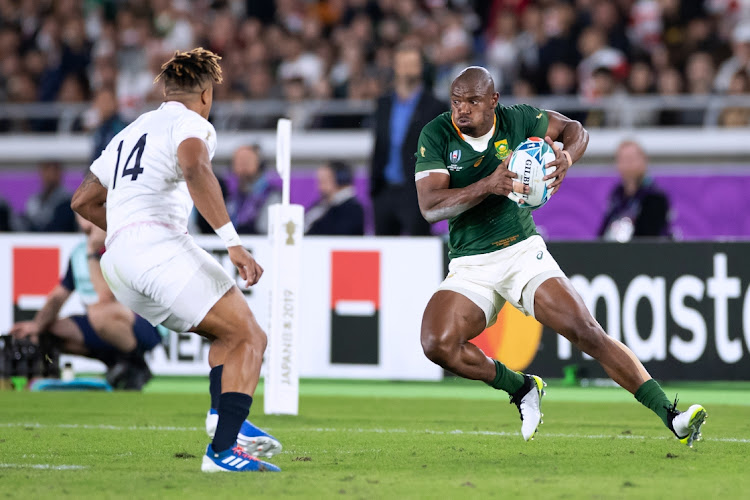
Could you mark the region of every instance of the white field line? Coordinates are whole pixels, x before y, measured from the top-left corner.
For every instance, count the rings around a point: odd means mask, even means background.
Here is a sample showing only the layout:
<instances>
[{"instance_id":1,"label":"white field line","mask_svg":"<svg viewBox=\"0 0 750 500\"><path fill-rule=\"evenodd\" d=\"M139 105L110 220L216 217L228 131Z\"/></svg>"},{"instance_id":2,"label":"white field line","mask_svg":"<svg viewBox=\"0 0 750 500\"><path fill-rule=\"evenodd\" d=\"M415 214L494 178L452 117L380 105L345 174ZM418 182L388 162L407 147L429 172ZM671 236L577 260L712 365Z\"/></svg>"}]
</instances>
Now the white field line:
<instances>
[{"instance_id":1,"label":"white field line","mask_svg":"<svg viewBox=\"0 0 750 500\"><path fill-rule=\"evenodd\" d=\"M466 435L493 436L507 437L512 436L519 436L521 432L489 431L466 431L458 429L447 431L426 429L422 430L410 430L394 428L389 429L379 428L318 428L290 428L284 430L298 432L364 433L398 434ZM128 431L152 431L187 432L204 431L203 427L146 426L122 426L78 424L55 424L51 425L36 423L0 423L0 428L17 427L46 428L99 430ZM567 438L572 439L663 439L674 439L669 436L643 436L628 434L584 434L546 433L542 427L539 432L539 437ZM750 438L704 437L705 441L741 443L750 443ZM273 431L273 428L265 428L269 431Z\"/></svg>"},{"instance_id":2,"label":"white field line","mask_svg":"<svg viewBox=\"0 0 750 500\"><path fill-rule=\"evenodd\" d=\"M88 466L76 465L61 465L39 464L14 464L0 463L0 468L27 468L34 469L57 470L77 470L88 469Z\"/></svg>"}]
</instances>

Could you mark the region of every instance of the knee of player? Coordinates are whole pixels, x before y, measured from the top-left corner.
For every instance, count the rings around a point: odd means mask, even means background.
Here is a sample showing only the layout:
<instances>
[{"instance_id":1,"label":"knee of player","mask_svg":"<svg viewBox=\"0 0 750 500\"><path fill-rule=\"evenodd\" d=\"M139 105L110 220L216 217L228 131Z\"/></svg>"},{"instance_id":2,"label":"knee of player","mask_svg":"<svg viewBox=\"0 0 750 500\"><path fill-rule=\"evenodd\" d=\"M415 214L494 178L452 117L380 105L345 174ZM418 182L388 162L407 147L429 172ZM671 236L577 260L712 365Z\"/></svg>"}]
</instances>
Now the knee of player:
<instances>
[{"instance_id":1,"label":"knee of player","mask_svg":"<svg viewBox=\"0 0 750 500\"><path fill-rule=\"evenodd\" d=\"M87 314L89 321L96 332L105 327L106 324L110 324L114 322L127 322L132 320L132 313L126 308L118 303L115 302L111 303L101 303L93 304L88 307Z\"/></svg>"},{"instance_id":2,"label":"knee of player","mask_svg":"<svg viewBox=\"0 0 750 500\"><path fill-rule=\"evenodd\" d=\"M262 352L265 351L267 344L267 336L265 332L255 324L249 322L235 332L235 337L237 341L247 343L247 345Z\"/></svg>"},{"instance_id":3,"label":"knee of player","mask_svg":"<svg viewBox=\"0 0 750 500\"><path fill-rule=\"evenodd\" d=\"M106 308L101 304L93 304L87 308L86 314L91 325L97 331L101 329L106 321L107 316L106 312Z\"/></svg>"},{"instance_id":4,"label":"knee of player","mask_svg":"<svg viewBox=\"0 0 750 500\"><path fill-rule=\"evenodd\" d=\"M582 350L590 354L593 352L597 352L603 347L606 340L606 335L597 322L592 318L585 318L576 322L575 331L575 335L577 340L576 345Z\"/></svg>"},{"instance_id":5,"label":"knee of player","mask_svg":"<svg viewBox=\"0 0 750 500\"><path fill-rule=\"evenodd\" d=\"M434 362L439 363L450 359L453 346L449 340L449 336L443 332L439 332L423 329L421 337L421 343L425 356Z\"/></svg>"}]
</instances>

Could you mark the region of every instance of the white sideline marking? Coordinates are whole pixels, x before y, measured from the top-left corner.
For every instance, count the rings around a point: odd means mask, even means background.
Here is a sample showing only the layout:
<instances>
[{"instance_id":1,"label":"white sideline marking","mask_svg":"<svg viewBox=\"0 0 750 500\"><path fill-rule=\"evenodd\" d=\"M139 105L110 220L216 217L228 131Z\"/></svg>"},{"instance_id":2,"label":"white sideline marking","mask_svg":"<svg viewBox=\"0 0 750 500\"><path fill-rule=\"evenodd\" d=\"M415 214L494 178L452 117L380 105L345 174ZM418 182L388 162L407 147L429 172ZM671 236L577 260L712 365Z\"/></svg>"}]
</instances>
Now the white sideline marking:
<instances>
[{"instance_id":1,"label":"white sideline marking","mask_svg":"<svg viewBox=\"0 0 750 500\"><path fill-rule=\"evenodd\" d=\"M57 470L78 470L90 468L88 466L74 465L61 465L39 464L12 464L0 463L0 468L29 468L34 469Z\"/></svg>"},{"instance_id":2,"label":"white sideline marking","mask_svg":"<svg viewBox=\"0 0 750 500\"><path fill-rule=\"evenodd\" d=\"M176 431L181 432L205 430L203 427L184 427L162 426L121 426L105 425L101 424L97 425L81 424L56 424L52 425L36 423L0 423L0 427L22 427L45 428L89 429L94 430L116 430L120 431L125 430L139 431L143 430L164 431Z\"/></svg>"},{"instance_id":3,"label":"white sideline marking","mask_svg":"<svg viewBox=\"0 0 750 500\"><path fill-rule=\"evenodd\" d=\"M377 428L319 428L292 428L286 430L298 432L323 432L356 433L401 434L405 433L416 434L455 435L474 435L508 437L513 436L519 436L521 432L491 431L466 431L458 429L447 431L426 429L416 431L394 428L389 429ZM51 425L36 423L0 423L0 428L5 427L61 428L70 429L112 430L119 431L170 431L183 432L206 431L203 427L144 426L121 426L77 424L57 424ZM674 439L670 436L649 436L614 434L594 434L590 435L582 434L547 433L542 430L538 434L545 437L579 439L610 439L614 438L621 439ZM709 441L739 443L750 443L750 438L736 438L704 437L702 441ZM273 431L273 428L265 428L269 431Z\"/></svg>"}]
</instances>

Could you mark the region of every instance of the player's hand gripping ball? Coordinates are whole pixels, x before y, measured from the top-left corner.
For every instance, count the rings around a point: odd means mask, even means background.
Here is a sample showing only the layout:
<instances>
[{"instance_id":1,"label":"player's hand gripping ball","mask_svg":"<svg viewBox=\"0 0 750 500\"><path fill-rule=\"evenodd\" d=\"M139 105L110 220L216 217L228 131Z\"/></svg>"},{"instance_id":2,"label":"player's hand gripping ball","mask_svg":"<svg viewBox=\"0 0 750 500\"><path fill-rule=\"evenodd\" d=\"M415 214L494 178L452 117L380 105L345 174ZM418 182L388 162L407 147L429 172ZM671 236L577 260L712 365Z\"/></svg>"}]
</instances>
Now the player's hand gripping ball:
<instances>
[{"instance_id":1,"label":"player's hand gripping ball","mask_svg":"<svg viewBox=\"0 0 750 500\"><path fill-rule=\"evenodd\" d=\"M506 168L518 175L516 181L530 187L528 194L516 194L519 206L533 210L541 207L547 202L552 193L548 186L555 180L553 178L543 182L543 177L555 171L555 167L546 167L546 165L556 159L555 151L542 138L531 137L519 145L515 150Z\"/></svg>"}]
</instances>

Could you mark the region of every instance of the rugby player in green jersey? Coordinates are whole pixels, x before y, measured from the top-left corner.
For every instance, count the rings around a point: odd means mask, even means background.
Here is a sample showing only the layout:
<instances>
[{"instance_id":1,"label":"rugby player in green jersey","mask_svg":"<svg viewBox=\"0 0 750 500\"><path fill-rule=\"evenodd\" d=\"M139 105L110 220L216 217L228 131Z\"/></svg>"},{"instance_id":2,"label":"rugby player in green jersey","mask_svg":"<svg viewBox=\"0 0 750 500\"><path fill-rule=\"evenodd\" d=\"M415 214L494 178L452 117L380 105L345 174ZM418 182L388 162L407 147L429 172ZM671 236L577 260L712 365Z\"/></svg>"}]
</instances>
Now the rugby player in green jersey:
<instances>
[{"instance_id":1,"label":"rugby player in green jersey","mask_svg":"<svg viewBox=\"0 0 750 500\"><path fill-rule=\"evenodd\" d=\"M707 413L701 405L695 405L680 413L629 348L604 332L549 252L537 231L530 211L521 207L507 197L526 189L506 167L513 149L529 137L543 137L554 148L556 159L548 165L557 168L546 177L553 179L550 189L558 189L571 165L582 157L588 144L589 135L580 123L555 112L524 105L500 106L491 75L482 67L468 67L451 84L451 111L440 115L423 128L416 153L416 181L420 210L429 223L449 219L449 247L451 260L448 275L427 305L422 322L421 341L426 356L441 367L465 378L484 381L494 388L506 391L521 414L523 439L532 439L541 421L541 401L544 383L540 377L515 372L487 356L469 341L493 323L506 301L563 336L584 352L597 359L611 378L634 395L637 400L657 414L678 439L689 446L698 438ZM562 150L553 142L562 142Z\"/></svg>"}]
</instances>

